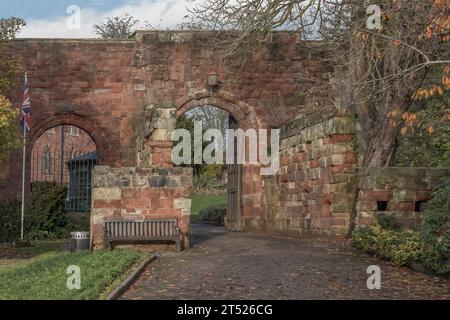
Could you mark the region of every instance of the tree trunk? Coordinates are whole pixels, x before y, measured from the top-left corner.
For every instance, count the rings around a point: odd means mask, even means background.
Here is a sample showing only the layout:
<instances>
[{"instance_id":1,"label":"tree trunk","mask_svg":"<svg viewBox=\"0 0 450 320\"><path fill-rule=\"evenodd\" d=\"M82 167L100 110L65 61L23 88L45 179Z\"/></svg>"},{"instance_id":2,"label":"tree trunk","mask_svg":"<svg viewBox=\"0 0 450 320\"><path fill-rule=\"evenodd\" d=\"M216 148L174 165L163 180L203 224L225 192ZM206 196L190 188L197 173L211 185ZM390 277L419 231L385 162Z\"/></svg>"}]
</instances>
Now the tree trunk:
<instances>
[{"instance_id":1,"label":"tree trunk","mask_svg":"<svg viewBox=\"0 0 450 320\"><path fill-rule=\"evenodd\" d=\"M399 131L399 128L391 125L386 121L385 121L383 126L376 134L374 138L370 141L362 163L363 163L362 167L387 167L392 163L397 145L397 139Z\"/></svg>"}]
</instances>

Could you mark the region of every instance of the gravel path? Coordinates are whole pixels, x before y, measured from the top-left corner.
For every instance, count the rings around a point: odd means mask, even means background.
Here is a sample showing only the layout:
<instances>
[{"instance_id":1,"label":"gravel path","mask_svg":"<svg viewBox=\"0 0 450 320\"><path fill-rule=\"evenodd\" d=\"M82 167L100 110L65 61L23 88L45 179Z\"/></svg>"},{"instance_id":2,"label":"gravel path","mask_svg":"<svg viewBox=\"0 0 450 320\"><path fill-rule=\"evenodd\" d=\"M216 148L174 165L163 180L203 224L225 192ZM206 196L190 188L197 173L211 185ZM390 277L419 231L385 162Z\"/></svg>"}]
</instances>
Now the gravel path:
<instances>
[{"instance_id":1,"label":"gravel path","mask_svg":"<svg viewBox=\"0 0 450 320\"><path fill-rule=\"evenodd\" d=\"M364 255L343 242L330 243L329 241L288 239L257 234L229 232L222 228L202 225L192 225L191 230L193 247L190 251L179 254L167 254L151 264L123 296L122 299L450 299L450 279L430 276ZM366 288L367 268L371 265L378 265L381 269L381 290L370 290Z\"/></svg>"}]
</instances>

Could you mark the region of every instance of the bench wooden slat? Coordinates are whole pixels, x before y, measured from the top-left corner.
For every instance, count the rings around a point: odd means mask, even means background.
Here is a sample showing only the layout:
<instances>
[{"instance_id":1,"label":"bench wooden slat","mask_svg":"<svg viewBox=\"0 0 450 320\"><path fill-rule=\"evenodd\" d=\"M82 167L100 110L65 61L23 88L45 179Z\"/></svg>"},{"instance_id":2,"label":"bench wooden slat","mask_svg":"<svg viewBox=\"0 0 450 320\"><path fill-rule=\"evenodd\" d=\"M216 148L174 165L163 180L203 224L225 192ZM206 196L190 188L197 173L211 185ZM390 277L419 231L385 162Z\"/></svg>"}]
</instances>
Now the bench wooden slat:
<instances>
[{"instance_id":1,"label":"bench wooden slat","mask_svg":"<svg viewBox=\"0 0 450 320\"><path fill-rule=\"evenodd\" d=\"M137 241L166 240L175 241L177 244L178 250L181 250L180 244L181 238L177 219L161 219L157 220L145 220L141 221L125 220L105 220L105 245L108 246L113 242L128 241Z\"/></svg>"}]
</instances>

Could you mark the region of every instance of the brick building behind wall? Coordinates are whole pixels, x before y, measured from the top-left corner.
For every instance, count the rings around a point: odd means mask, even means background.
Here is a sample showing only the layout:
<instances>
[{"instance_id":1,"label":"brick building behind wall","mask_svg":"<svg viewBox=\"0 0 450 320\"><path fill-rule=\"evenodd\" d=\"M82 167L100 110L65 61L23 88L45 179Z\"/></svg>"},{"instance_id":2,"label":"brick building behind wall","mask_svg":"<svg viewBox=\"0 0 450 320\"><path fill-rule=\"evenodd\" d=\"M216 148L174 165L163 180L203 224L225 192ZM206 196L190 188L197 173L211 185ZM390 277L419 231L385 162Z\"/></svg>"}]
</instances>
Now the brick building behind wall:
<instances>
[{"instance_id":1,"label":"brick building behind wall","mask_svg":"<svg viewBox=\"0 0 450 320\"><path fill-rule=\"evenodd\" d=\"M37 139L32 151L31 160L31 183L39 181L48 181L61 183L67 185L69 181L69 174L67 162L72 159L89 153L93 153L97 150L95 144L91 137L84 131L76 127L67 125L68 126L59 126L49 129ZM64 130L64 135L62 138L62 130ZM61 176L61 164L63 172Z\"/></svg>"}]
</instances>

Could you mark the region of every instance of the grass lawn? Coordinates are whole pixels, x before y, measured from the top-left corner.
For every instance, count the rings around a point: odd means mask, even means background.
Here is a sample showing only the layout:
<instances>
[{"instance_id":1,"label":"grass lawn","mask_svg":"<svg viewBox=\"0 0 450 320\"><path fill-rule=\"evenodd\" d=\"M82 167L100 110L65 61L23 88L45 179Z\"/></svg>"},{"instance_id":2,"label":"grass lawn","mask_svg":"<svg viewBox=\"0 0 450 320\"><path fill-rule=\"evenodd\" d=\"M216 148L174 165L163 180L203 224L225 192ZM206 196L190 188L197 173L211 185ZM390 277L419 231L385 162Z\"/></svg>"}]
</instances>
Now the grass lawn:
<instances>
[{"instance_id":1,"label":"grass lawn","mask_svg":"<svg viewBox=\"0 0 450 320\"><path fill-rule=\"evenodd\" d=\"M225 194L221 195L193 195L191 199L192 199L191 212L191 223L196 223L198 220L198 215L200 210L207 207L218 204L226 204L227 202L227 196L228 195Z\"/></svg>"},{"instance_id":2,"label":"grass lawn","mask_svg":"<svg viewBox=\"0 0 450 320\"><path fill-rule=\"evenodd\" d=\"M102 250L93 252L86 251L77 253L66 253L53 256L42 256L25 266L15 268L6 270L0 270L0 300L8 300L12 299L27 300L33 299L42 300L47 300L96 299L105 296L105 292L110 285L116 282L118 278L123 277L128 273L130 268L144 259L145 255L137 252L126 250ZM67 268L72 265L79 266L81 271L81 290L69 290L66 284L68 277Z\"/></svg>"},{"instance_id":3,"label":"grass lawn","mask_svg":"<svg viewBox=\"0 0 450 320\"><path fill-rule=\"evenodd\" d=\"M68 240L58 240L54 241L40 241L32 242L31 246L21 247L14 247L14 251L18 256L33 257L43 254L51 253L55 253L59 251L62 244L68 242Z\"/></svg>"},{"instance_id":4,"label":"grass lawn","mask_svg":"<svg viewBox=\"0 0 450 320\"><path fill-rule=\"evenodd\" d=\"M66 240L58 240L54 241L34 241L31 246L25 247L15 247L9 244L0 244L0 270L3 270L26 265L32 262L37 258L41 256L49 256L58 254L62 245L68 241Z\"/></svg>"}]
</instances>

